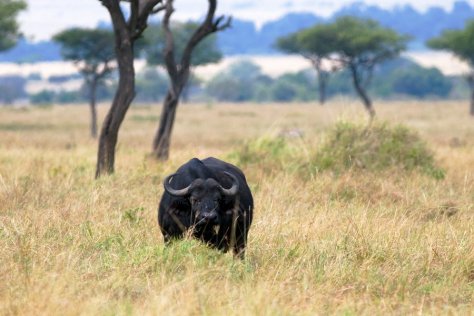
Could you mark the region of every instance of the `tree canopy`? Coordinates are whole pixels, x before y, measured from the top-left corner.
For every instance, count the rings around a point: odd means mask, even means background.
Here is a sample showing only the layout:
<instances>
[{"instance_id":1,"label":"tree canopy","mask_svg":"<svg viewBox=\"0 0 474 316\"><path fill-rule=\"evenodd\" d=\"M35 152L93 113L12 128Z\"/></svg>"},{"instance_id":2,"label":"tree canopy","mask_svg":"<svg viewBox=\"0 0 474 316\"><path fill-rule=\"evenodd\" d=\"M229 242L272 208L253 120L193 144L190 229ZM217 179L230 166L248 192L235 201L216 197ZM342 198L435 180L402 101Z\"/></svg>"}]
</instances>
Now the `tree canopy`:
<instances>
[{"instance_id":1,"label":"tree canopy","mask_svg":"<svg viewBox=\"0 0 474 316\"><path fill-rule=\"evenodd\" d=\"M445 50L450 51L461 59L468 63L470 67L470 71L466 76L467 81L471 92L470 105L470 114L474 117L474 20L466 22L465 28L460 30L446 30L438 37L432 39L427 42L428 46L434 49Z\"/></svg>"},{"instance_id":2,"label":"tree canopy","mask_svg":"<svg viewBox=\"0 0 474 316\"><path fill-rule=\"evenodd\" d=\"M438 37L432 39L427 42L427 45L431 48L439 50L446 50L451 52L463 60L470 64L471 67L474 67L474 20L472 20L467 22L464 29L458 30L446 30Z\"/></svg>"},{"instance_id":3,"label":"tree canopy","mask_svg":"<svg viewBox=\"0 0 474 316\"><path fill-rule=\"evenodd\" d=\"M19 12L26 9L26 3L22 0L0 0L0 51L3 51L9 49L15 45L17 40L20 35L19 30L19 26L16 19Z\"/></svg>"},{"instance_id":4,"label":"tree canopy","mask_svg":"<svg viewBox=\"0 0 474 316\"><path fill-rule=\"evenodd\" d=\"M88 67L96 67L104 63L107 63L115 59L114 38L113 32L105 29L72 28L61 32L57 34L53 37L54 41L60 44L61 48L61 54L64 59L72 61L77 64L83 62Z\"/></svg>"},{"instance_id":5,"label":"tree canopy","mask_svg":"<svg viewBox=\"0 0 474 316\"><path fill-rule=\"evenodd\" d=\"M343 16L331 23L318 25L300 32L296 36L296 44L308 52L317 52L323 56L329 56L329 58L336 61L342 66L348 68L351 74L354 87L364 104L371 117L375 115L371 100L367 93L367 88L370 83L375 65L399 55L406 47L407 42L409 38L381 25L377 22L373 20L347 16ZM286 43L288 49L292 49L293 42Z\"/></svg>"},{"instance_id":6,"label":"tree canopy","mask_svg":"<svg viewBox=\"0 0 474 316\"><path fill-rule=\"evenodd\" d=\"M324 43L330 43L332 34L328 30L328 24L316 24L315 26L290 34L290 35L279 38L276 43L277 48L288 53L296 53L308 58L312 56L325 57L331 53L333 49L333 45L327 45Z\"/></svg>"},{"instance_id":7,"label":"tree canopy","mask_svg":"<svg viewBox=\"0 0 474 316\"><path fill-rule=\"evenodd\" d=\"M333 48L331 45L326 45L331 39L332 34L327 30L329 25L321 24L317 24L314 26L278 39L276 45L280 50L289 53L296 53L301 55L310 61L317 73L319 86L318 88L320 103L324 105L326 98L326 90L329 77L329 73L327 69L323 69L323 60L329 58ZM338 68L333 65L332 70L336 70Z\"/></svg>"},{"instance_id":8,"label":"tree canopy","mask_svg":"<svg viewBox=\"0 0 474 316\"><path fill-rule=\"evenodd\" d=\"M354 17L341 17L334 22L323 27L321 32L325 34L325 42L329 51L338 55L340 61L347 64L358 64L364 67L369 67L375 64L397 56L405 49L409 37L402 35L391 29L383 27L376 21L368 19L362 19ZM310 40L311 31L303 38ZM313 45L318 44L315 41Z\"/></svg>"}]
</instances>

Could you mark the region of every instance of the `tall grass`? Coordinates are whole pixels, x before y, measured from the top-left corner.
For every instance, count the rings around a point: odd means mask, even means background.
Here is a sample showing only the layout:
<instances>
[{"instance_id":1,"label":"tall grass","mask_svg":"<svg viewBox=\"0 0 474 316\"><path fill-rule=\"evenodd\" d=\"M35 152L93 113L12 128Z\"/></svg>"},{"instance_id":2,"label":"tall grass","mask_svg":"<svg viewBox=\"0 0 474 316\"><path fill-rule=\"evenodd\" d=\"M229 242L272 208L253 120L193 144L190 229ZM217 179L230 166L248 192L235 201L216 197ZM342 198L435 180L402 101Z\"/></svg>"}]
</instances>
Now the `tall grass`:
<instances>
[{"instance_id":1,"label":"tall grass","mask_svg":"<svg viewBox=\"0 0 474 316\"><path fill-rule=\"evenodd\" d=\"M417 131L433 151L436 165L445 169L445 179L438 180L418 172L399 172L391 167L385 171L366 172L350 169L338 173L316 172L307 177L290 165L306 166L312 162L318 149L324 147L327 133L339 116L354 116L360 109L332 103L329 109L309 106L228 106L210 108L198 105L180 108L170 162L161 163L150 160L148 152L156 121L128 119L121 132L117 156L117 174L93 181L96 143L88 139L87 107L56 107L23 111L0 109L0 314L47 315L96 314L216 315L413 314L471 314L474 295L474 137L474 123L464 115L463 104L417 104L394 111L394 104L381 105L379 111L382 118L391 117ZM203 158L211 155L238 162L246 174L255 198L255 219L250 231L247 258L241 261L211 249L194 240L184 240L165 248L156 221L156 211L163 177L194 156ZM304 137L275 143L271 134L292 127L304 129ZM158 107L131 108L131 117L151 117L159 112ZM41 122L41 129L10 128L15 125L31 126ZM460 138L463 146L450 146L452 138ZM254 156L263 149L268 155ZM236 155L242 148L246 150L242 156Z\"/></svg>"}]
</instances>

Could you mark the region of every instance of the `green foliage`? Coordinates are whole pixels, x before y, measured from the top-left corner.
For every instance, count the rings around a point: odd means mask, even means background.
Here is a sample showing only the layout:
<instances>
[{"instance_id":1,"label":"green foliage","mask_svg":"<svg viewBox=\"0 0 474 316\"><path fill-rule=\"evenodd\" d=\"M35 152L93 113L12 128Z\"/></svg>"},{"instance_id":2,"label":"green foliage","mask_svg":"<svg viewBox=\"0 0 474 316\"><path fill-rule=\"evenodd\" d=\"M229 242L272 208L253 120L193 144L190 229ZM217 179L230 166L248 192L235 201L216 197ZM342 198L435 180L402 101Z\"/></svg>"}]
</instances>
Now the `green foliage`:
<instances>
[{"instance_id":1,"label":"green foliage","mask_svg":"<svg viewBox=\"0 0 474 316\"><path fill-rule=\"evenodd\" d=\"M288 102L296 99L300 93L301 89L297 84L289 80L277 80L272 86L271 91L271 95L273 100L280 102Z\"/></svg>"},{"instance_id":2,"label":"green foliage","mask_svg":"<svg viewBox=\"0 0 474 316\"><path fill-rule=\"evenodd\" d=\"M294 100L303 101L313 100L317 97L316 84L314 76L311 76L308 71L302 71L295 73L290 73L279 76L269 87L271 100L279 102L296 101Z\"/></svg>"},{"instance_id":3,"label":"green foliage","mask_svg":"<svg viewBox=\"0 0 474 316\"><path fill-rule=\"evenodd\" d=\"M43 90L39 92L34 94L30 94L30 102L33 104L38 104L42 105L49 104L53 103L53 102L55 98L55 92L50 90Z\"/></svg>"},{"instance_id":4,"label":"green foliage","mask_svg":"<svg viewBox=\"0 0 474 316\"><path fill-rule=\"evenodd\" d=\"M290 35L279 38L276 43L277 48L288 53L295 53L300 54L306 57L316 57L323 58L328 56L334 52L334 46L331 44L334 38L329 24L316 24L315 26L290 34Z\"/></svg>"},{"instance_id":5,"label":"green foliage","mask_svg":"<svg viewBox=\"0 0 474 316\"><path fill-rule=\"evenodd\" d=\"M136 225L143 221L144 217L143 215L144 211L144 208L142 207L138 207L134 208L128 209L123 213L122 218L130 223L130 224L135 225Z\"/></svg>"},{"instance_id":6,"label":"green foliage","mask_svg":"<svg viewBox=\"0 0 474 316\"><path fill-rule=\"evenodd\" d=\"M383 27L376 21L369 19L362 19L354 17L345 16L339 18L334 22L323 27L323 31L326 35L327 45L330 52L339 54L343 60L347 63L355 62L360 63L366 61L380 62L397 56L406 48L406 44L409 38L398 33L388 28ZM314 45L323 43L315 41ZM305 39L310 40L309 34Z\"/></svg>"},{"instance_id":7,"label":"green foliage","mask_svg":"<svg viewBox=\"0 0 474 316\"><path fill-rule=\"evenodd\" d=\"M374 70L370 93L379 98L398 98L402 96L419 99L432 97L439 98L446 98L450 97L453 89L453 83L454 79L446 76L435 68L425 68L406 58L397 58L383 63L377 66ZM342 70L333 74L328 85L328 96L332 97L339 95L354 95L354 90L351 84L351 73L347 70ZM461 91L463 96L468 94Z\"/></svg>"},{"instance_id":8,"label":"green foliage","mask_svg":"<svg viewBox=\"0 0 474 316\"><path fill-rule=\"evenodd\" d=\"M343 16L331 23L323 24L318 24L312 27L281 38L277 42L277 47L284 51L292 53L297 53L307 56L314 56L325 57L331 55L338 54L336 58L346 65L353 64L360 64L366 62L378 62L395 57L404 50L408 38L390 29L382 27L378 22L368 19L362 19L355 17Z\"/></svg>"},{"instance_id":9,"label":"green foliage","mask_svg":"<svg viewBox=\"0 0 474 316\"><path fill-rule=\"evenodd\" d=\"M369 126L360 125L348 122L339 122L328 132L326 141L317 149L315 154L308 154L308 149L303 141L291 141L283 135L276 137L262 137L245 142L242 146L228 155L228 159L234 163L247 169L257 169L265 173L282 172L297 173L306 178L316 172L331 171L337 174L351 170L355 170L367 172L381 172L389 170L395 172L420 172L436 179L443 179L445 174L444 170L436 165L433 154L416 133L401 125L391 126L386 123L375 123Z\"/></svg>"},{"instance_id":10,"label":"green foliage","mask_svg":"<svg viewBox=\"0 0 474 316\"><path fill-rule=\"evenodd\" d=\"M285 102L299 100L303 101L312 100L316 97L317 93L315 90L315 78L306 70L295 73L290 73L284 74L275 79L265 75L261 71L259 66L249 61L243 60L230 65L228 69L218 74L210 80L206 87L206 91L208 95L222 101L240 102L245 101L258 101L256 102L268 101Z\"/></svg>"},{"instance_id":11,"label":"green foliage","mask_svg":"<svg viewBox=\"0 0 474 316\"><path fill-rule=\"evenodd\" d=\"M271 79L261 73L260 67L249 61L243 60L231 64L228 69L218 74L210 80L206 87L207 93L219 100L222 100L238 102L246 101L254 99L261 85L267 84Z\"/></svg>"},{"instance_id":12,"label":"green foliage","mask_svg":"<svg viewBox=\"0 0 474 316\"><path fill-rule=\"evenodd\" d=\"M297 52L314 61L329 57L336 60L350 71L352 75L354 87L366 105L370 109L370 101L365 91L371 80L374 68L377 64L397 56L405 49L408 38L388 28L382 27L377 21L348 16L343 16L331 23L319 24L281 39L277 42L277 46L281 49L288 52ZM369 110L370 114L374 114L373 110Z\"/></svg>"},{"instance_id":13,"label":"green foliage","mask_svg":"<svg viewBox=\"0 0 474 316\"><path fill-rule=\"evenodd\" d=\"M302 44L298 41L298 34L300 33L296 32L298 33L293 33L289 35L278 38L276 43L275 44L276 47L280 50L287 53L294 54L301 54L305 53L300 45Z\"/></svg>"},{"instance_id":14,"label":"green foliage","mask_svg":"<svg viewBox=\"0 0 474 316\"><path fill-rule=\"evenodd\" d=\"M143 50L145 54L148 64L153 65L164 65L164 58L163 51L166 44L164 32L161 25L156 24L154 25L150 25L144 33ZM218 62L223 57L217 45L216 36L212 35L207 37L198 44L193 51L191 61L191 65L195 66ZM189 40L199 25L194 22L188 22L186 23L176 23L172 25L171 30L173 34L176 62L180 61L186 46Z\"/></svg>"},{"instance_id":15,"label":"green foliage","mask_svg":"<svg viewBox=\"0 0 474 316\"><path fill-rule=\"evenodd\" d=\"M97 66L105 62L109 62L115 59L115 43L113 31L102 29L70 28L57 34L52 39L60 45L61 45L61 53L64 59L72 61L76 63L83 62L90 67Z\"/></svg>"},{"instance_id":16,"label":"green foliage","mask_svg":"<svg viewBox=\"0 0 474 316\"><path fill-rule=\"evenodd\" d=\"M429 96L444 97L448 96L452 88L452 82L447 78L436 68L425 68L418 66L408 68L395 70L391 77L389 79L392 92L396 94L400 94L422 98Z\"/></svg>"},{"instance_id":17,"label":"green foliage","mask_svg":"<svg viewBox=\"0 0 474 316\"><path fill-rule=\"evenodd\" d=\"M59 103L60 104L67 104L84 102L84 95L79 91L66 91L62 90L58 92L57 92L55 96L55 102Z\"/></svg>"},{"instance_id":18,"label":"green foliage","mask_svg":"<svg viewBox=\"0 0 474 316\"><path fill-rule=\"evenodd\" d=\"M474 20L469 20L471 21L466 22L465 28L461 30L446 30L439 36L428 41L427 44L430 48L440 50L447 50L451 52L474 67Z\"/></svg>"},{"instance_id":19,"label":"green foliage","mask_svg":"<svg viewBox=\"0 0 474 316\"><path fill-rule=\"evenodd\" d=\"M16 100L21 98L26 97L26 92L25 88L26 84L26 80L22 77L18 76L2 76L0 79L0 102L8 104L12 103Z\"/></svg>"},{"instance_id":20,"label":"green foliage","mask_svg":"<svg viewBox=\"0 0 474 316\"><path fill-rule=\"evenodd\" d=\"M136 87L137 95L136 100L143 102L156 102L162 100L166 94L169 84L167 76L160 72L155 69L149 68L138 74L136 80Z\"/></svg>"},{"instance_id":21,"label":"green foliage","mask_svg":"<svg viewBox=\"0 0 474 316\"><path fill-rule=\"evenodd\" d=\"M15 45L20 35L19 31L19 27L16 19L19 12L26 9L27 6L25 1L21 0L0 0L0 51L8 50Z\"/></svg>"},{"instance_id":22,"label":"green foliage","mask_svg":"<svg viewBox=\"0 0 474 316\"><path fill-rule=\"evenodd\" d=\"M63 90L57 91L47 90L43 90L36 93L29 95L31 104L41 105L57 103L61 104L65 104L80 103L85 101L84 93L80 91L67 91ZM100 95L100 99L103 99L103 95Z\"/></svg>"},{"instance_id":23,"label":"green foliage","mask_svg":"<svg viewBox=\"0 0 474 316\"><path fill-rule=\"evenodd\" d=\"M249 165L259 163L265 160L270 161L275 161L285 159L289 152L288 145L284 138L261 137L247 142L238 150L230 154L230 158L235 161L237 165Z\"/></svg>"},{"instance_id":24,"label":"green foliage","mask_svg":"<svg viewBox=\"0 0 474 316\"><path fill-rule=\"evenodd\" d=\"M381 171L394 168L405 171L412 171L417 170L439 179L444 178L444 171L435 164L433 154L416 133L401 125L390 126L386 123L375 123L369 126L359 125L347 122L339 122L328 134L327 139L323 145L318 151L312 164L317 171L331 170L338 173L347 170Z\"/></svg>"},{"instance_id":25,"label":"green foliage","mask_svg":"<svg viewBox=\"0 0 474 316\"><path fill-rule=\"evenodd\" d=\"M330 81L328 83L327 89L327 93L328 97L340 95L354 95L354 90L352 86L351 78L351 74L347 69L343 69L334 73L331 77Z\"/></svg>"},{"instance_id":26,"label":"green foliage","mask_svg":"<svg viewBox=\"0 0 474 316\"><path fill-rule=\"evenodd\" d=\"M281 136L276 137L265 136L247 141L237 149L228 154L228 159L237 165L247 169L252 168L269 174L271 173L284 171L289 172L295 172L305 166L305 159L300 155L304 152L301 147L301 143L294 143L290 142L285 138Z\"/></svg>"}]
</instances>

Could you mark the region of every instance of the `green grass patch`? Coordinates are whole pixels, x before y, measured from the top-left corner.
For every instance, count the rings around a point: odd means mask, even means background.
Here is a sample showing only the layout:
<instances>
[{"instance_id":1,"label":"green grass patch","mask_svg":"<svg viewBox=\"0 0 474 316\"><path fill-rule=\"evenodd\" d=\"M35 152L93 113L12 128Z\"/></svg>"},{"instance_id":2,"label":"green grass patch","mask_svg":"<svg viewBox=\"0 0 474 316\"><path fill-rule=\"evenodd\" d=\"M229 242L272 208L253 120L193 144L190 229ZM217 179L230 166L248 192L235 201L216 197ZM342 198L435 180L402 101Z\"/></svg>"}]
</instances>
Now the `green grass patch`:
<instances>
[{"instance_id":1,"label":"green grass patch","mask_svg":"<svg viewBox=\"0 0 474 316\"><path fill-rule=\"evenodd\" d=\"M243 168L248 169L255 168L267 174L280 171L294 171L301 167L300 165L302 159L300 151L297 145L291 143L283 137L274 137L264 136L251 140L249 140L244 143L237 149L230 153L227 158L230 161Z\"/></svg>"},{"instance_id":2,"label":"green grass patch","mask_svg":"<svg viewBox=\"0 0 474 316\"><path fill-rule=\"evenodd\" d=\"M438 179L443 179L445 174L444 170L436 165L433 153L417 133L402 125L390 125L386 123L375 123L369 126L346 122L338 122L327 134L327 138L316 154L311 165L318 171L332 170L337 173L348 170L382 171L394 168L405 171L418 171Z\"/></svg>"}]
</instances>

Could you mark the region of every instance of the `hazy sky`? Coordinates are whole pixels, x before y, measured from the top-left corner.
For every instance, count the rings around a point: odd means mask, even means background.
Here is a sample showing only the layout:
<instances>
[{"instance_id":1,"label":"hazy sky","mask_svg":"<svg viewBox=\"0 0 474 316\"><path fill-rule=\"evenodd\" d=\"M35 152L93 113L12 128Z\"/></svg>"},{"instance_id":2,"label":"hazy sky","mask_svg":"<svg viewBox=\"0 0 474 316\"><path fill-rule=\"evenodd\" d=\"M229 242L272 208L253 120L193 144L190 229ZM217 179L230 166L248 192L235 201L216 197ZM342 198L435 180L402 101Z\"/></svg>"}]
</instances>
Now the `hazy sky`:
<instances>
[{"instance_id":1,"label":"hazy sky","mask_svg":"<svg viewBox=\"0 0 474 316\"><path fill-rule=\"evenodd\" d=\"M50 38L52 34L71 26L86 26L93 27L101 20L108 20L107 10L97 0L27 0L29 9L20 15L21 29L28 38L35 40L41 40ZM288 12L310 11L316 14L326 16L343 6L355 2L351 0L243 0L220 0L218 4L218 14L230 14L235 17L254 21L258 24L278 18ZM387 8L409 4L422 11L432 4L450 10L455 0L413 0L409 1L399 0L363 0L367 4L375 4ZM201 17L205 12L207 0L175 0L176 11L174 17L181 20ZM469 4L474 5L474 0L468 0Z\"/></svg>"}]
</instances>

